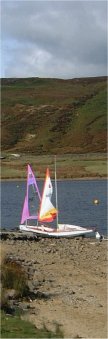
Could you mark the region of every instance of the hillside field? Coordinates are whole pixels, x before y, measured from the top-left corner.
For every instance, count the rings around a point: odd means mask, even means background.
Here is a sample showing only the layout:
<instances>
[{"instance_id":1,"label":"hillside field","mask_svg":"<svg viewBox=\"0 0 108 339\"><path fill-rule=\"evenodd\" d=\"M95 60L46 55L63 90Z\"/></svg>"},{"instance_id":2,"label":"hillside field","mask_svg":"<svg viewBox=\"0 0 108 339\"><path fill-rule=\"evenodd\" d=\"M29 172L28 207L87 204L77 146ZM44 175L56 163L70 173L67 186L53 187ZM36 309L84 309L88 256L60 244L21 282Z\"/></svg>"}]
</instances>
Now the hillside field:
<instances>
[{"instance_id":1,"label":"hillside field","mask_svg":"<svg viewBox=\"0 0 108 339\"><path fill-rule=\"evenodd\" d=\"M2 79L1 84L1 110L2 116L1 121L2 125L1 132L1 144L2 152L7 151L11 152L28 153L38 155L56 154L60 155L67 154L106 152L107 146L107 77L98 77L96 78L83 78L66 80L54 79L31 78L21 79Z\"/></svg>"},{"instance_id":2,"label":"hillside field","mask_svg":"<svg viewBox=\"0 0 108 339\"><path fill-rule=\"evenodd\" d=\"M61 155L57 156L56 162L57 172L57 179L74 179L83 178L81 179L88 178L106 178L107 176L106 154L102 153L96 154L82 154L74 155L70 154L66 155ZM27 173L27 164L30 164L36 176L36 178L40 178L45 179L46 168L49 167L50 171L51 178L55 179L54 178L55 174L54 175L55 167L55 159L54 155L37 155L37 156L29 154L23 154L18 158L8 153L5 153L6 158L2 159L1 166L1 179L26 179Z\"/></svg>"}]
</instances>

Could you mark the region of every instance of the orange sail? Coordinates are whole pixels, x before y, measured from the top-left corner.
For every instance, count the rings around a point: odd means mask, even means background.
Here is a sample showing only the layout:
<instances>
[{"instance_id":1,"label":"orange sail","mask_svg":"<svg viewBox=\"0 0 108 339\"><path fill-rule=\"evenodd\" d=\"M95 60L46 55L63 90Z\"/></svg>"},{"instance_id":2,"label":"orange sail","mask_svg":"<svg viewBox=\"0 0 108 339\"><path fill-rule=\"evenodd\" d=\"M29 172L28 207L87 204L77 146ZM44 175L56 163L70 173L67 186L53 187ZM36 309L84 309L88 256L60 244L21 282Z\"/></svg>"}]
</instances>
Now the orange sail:
<instances>
[{"instance_id":1,"label":"orange sail","mask_svg":"<svg viewBox=\"0 0 108 339\"><path fill-rule=\"evenodd\" d=\"M51 202L52 192L53 194L53 189L49 173L49 169L47 168L45 181L42 197L40 209L38 219L40 221L46 222L50 222L54 220L56 218L57 214L57 210L53 205Z\"/></svg>"}]
</instances>

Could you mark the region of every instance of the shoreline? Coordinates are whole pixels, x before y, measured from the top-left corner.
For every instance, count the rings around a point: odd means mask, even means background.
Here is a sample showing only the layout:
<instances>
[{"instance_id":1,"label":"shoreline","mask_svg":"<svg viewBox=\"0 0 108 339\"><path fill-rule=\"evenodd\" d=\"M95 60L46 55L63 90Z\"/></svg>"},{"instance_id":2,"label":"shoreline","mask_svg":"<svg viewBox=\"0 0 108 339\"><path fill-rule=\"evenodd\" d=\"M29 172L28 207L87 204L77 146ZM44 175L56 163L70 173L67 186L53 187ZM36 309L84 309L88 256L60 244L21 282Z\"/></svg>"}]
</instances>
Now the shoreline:
<instances>
[{"instance_id":1,"label":"shoreline","mask_svg":"<svg viewBox=\"0 0 108 339\"><path fill-rule=\"evenodd\" d=\"M59 181L74 180L72 181L77 180L75 181L80 180L84 181L87 180L108 180L108 176L102 176L104 177L97 176L95 177L81 177L75 178L77 177L73 178L60 178L56 180ZM26 181L26 178L0 178L0 182L7 181L19 181L23 182L21 181ZM44 180L44 178L37 178L37 182L39 180ZM56 179L52 178L52 182L53 181Z\"/></svg>"},{"instance_id":2,"label":"shoreline","mask_svg":"<svg viewBox=\"0 0 108 339\"><path fill-rule=\"evenodd\" d=\"M98 240L90 239L38 239L31 240L31 238L23 239L21 241L21 234L19 239L16 237L6 238L1 240L2 250L2 256L7 255L13 260L15 260L21 264L26 270L28 274L28 282L30 290L34 296L35 295L39 294L41 298L32 298L26 301L22 300L17 300L19 307L27 310L23 316L24 319L30 321L40 329L44 323L48 329L53 330L56 323L60 325L64 334L64 338L107 338L107 241L98 242ZM11 299L11 303L17 302Z\"/></svg>"},{"instance_id":3,"label":"shoreline","mask_svg":"<svg viewBox=\"0 0 108 339\"><path fill-rule=\"evenodd\" d=\"M61 238L46 238L39 236L38 237L34 231L34 233L29 231L30 232L25 231L21 232L19 228L19 226L15 226L15 228L9 228L3 227L3 229L1 225L0 235L1 241L4 237L6 240L6 238L8 239L12 237L16 239L18 238L23 240L23 238L26 239L53 239L51 240L65 239L65 237ZM96 241L96 238L95 233L94 231L94 235L90 236L77 236L69 238L67 238L68 240L71 239L85 239L85 241L91 240ZM103 237L102 241L106 241L108 240L108 236L107 231L106 229L106 233L101 233L99 232ZM98 232L98 229L97 230Z\"/></svg>"}]
</instances>

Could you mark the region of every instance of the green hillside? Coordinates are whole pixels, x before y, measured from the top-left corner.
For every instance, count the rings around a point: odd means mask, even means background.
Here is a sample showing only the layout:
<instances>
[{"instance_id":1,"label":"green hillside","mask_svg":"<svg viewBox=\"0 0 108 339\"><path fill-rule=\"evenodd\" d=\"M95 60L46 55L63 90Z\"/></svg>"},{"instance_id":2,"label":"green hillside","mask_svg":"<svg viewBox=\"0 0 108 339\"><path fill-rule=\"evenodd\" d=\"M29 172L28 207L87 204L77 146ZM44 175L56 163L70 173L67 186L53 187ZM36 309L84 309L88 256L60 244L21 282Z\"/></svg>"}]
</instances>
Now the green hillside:
<instances>
[{"instance_id":1,"label":"green hillside","mask_svg":"<svg viewBox=\"0 0 108 339\"><path fill-rule=\"evenodd\" d=\"M44 154L62 154L75 153L98 152L106 152L107 118L107 77L98 77L96 78L84 78L68 80L32 78L22 79L2 79L1 84L1 104L2 118L1 139L2 151L7 151L25 153L30 152L30 153L39 155Z\"/></svg>"}]
</instances>

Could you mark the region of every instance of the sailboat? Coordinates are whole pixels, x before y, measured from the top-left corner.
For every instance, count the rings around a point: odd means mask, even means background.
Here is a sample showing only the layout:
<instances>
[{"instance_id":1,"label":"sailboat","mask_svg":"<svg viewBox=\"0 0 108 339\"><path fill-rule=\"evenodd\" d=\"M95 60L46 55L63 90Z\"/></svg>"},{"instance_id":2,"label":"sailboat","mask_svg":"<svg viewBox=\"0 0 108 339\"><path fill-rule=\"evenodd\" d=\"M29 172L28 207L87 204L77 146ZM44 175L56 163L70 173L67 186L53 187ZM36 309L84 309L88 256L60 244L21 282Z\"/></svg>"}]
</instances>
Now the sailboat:
<instances>
[{"instance_id":1,"label":"sailboat","mask_svg":"<svg viewBox=\"0 0 108 339\"><path fill-rule=\"evenodd\" d=\"M56 160L55 163L55 180L56 202L56 207L52 204L51 200L53 192L53 188L52 183L50 177L49 169L47 167L46 174L42 196L42 198L40 194L36 179L30 165L28 165L27 172L27 185L21 219L21 223L19 226L20 231L24 231L31 232L35 233L38 237L63 238L69 238L83 236L87 235L88 236L89 236L96 231L95 230L91 228L87 228L79 226L67 224L60 224L58 221L58 203L57 190L56 167ZM36 196L37 194L38 204L39 210L36 212L31 214L30 212L29 199L29 192L31 187L33 187L35 194ZM55 219L56 221L56 225L52 227L48 225L48 223L52 223ZM36 223L34 226L33 223L33 219ZM32 225L29 224L32 219Z\"/></svg>"}]
</instances>

